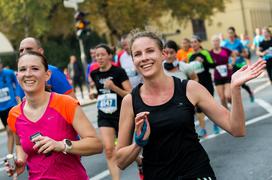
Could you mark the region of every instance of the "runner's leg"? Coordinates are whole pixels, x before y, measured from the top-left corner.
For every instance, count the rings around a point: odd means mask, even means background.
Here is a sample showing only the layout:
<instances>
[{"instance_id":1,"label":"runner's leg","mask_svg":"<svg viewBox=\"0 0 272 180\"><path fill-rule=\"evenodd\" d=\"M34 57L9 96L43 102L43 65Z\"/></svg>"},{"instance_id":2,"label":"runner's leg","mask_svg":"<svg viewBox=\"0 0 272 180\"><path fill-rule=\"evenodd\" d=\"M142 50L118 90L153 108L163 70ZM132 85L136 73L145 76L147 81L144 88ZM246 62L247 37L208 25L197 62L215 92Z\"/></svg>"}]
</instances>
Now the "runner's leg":
<instances>
[{"instance_id":1,"label":"runner's leg","mask_svg":"<svg viewBox=\"0 0 272 180\"><path fill-rule=\"evenodd\" d=\"M230 87L230 83L226 83L225 85L224 83L224 95L227 102L227 103L231 103L231 94Z\"/></svg>"},{"instance_id":2,"label":"runner's leg","mask_svg":"<svg viewBox=\"0 0 272 180\"><path fill-rule=\"evenodd\" d=\"M120 178L120 171L118 167L117 166L115 154L115 147L114 143L115 139L115 132L114 128L108 127L100 127L100 131L105 153L109 170L112 177L112 180L119 180Z\"/></svg>"},{"instance_id":3,"label":"runner's leg","mask_svg":"<svg viewBox=\"0 0 272 180\"><path fill-rule=\"evenodd\" d=\"M225 107L227 108L227 104L226 99L224 93L224 89L225 91L224 86L225 85L216 85L216 90L218 95L220 99L221 104Z\"/></svg>"}]
</instances>

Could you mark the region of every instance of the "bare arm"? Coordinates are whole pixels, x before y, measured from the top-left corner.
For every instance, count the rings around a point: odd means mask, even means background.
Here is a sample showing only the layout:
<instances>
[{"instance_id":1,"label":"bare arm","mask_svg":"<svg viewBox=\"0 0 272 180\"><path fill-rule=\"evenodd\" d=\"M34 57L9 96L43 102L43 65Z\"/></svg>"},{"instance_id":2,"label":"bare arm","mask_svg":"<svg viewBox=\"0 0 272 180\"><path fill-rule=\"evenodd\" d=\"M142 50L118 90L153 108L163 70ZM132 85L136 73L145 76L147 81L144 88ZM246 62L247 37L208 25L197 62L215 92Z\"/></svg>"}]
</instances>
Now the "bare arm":
<instances>
[{"instance_id":1,"label":"bare arm","mask_svg":"<svg viewBox=\"0 0 272 180\"><path fill-rule=\"evenodd\" d=\"M231 87L232 101L232 107L231 111L229 111L221 105L219 105L205 88L199 84L193 81L189 81L187 88L187 95L192 104L199 106L208 117L217 124L228 132L234 136L244 136L246 131L245 128L245 118L240 89L241 85L249 80L254 78L258 76L262 73L265 66L265 61L259 60L250 66L245 66L236 72L232 77Z\"/></svg>"},{"instance_id":2,"label":"bare arm","mask_svg":"<svg viewBox=\"0 0 272 180\"><path fill-rule=\"evenodd\" d=\"M72 141L73 146L70 152L68 153L83 155L88 155L97 154L102 152L103 148L101 141L98 137L96 133L95 129L82 110L80 106L78 106L75 115L74 120L72 125L78 134L81 138L80 140L76 141Z\"/></svg>"},{"instance_id":3,"label":"bare arm","mask_svg":"<svg viewBox=\"0 0 272 180\"><path fill-rule=\"evenodd\" d=\"M114 84L112 80L107 80L106 82L105 80L104 87L110 89L115 92L122 97L123 97L129 93L130 93L132 88L130 83L129 80L126 80L123 82L122 83L123 90L122 88L120 88Z\"/></svg>"},{"instance_id":4,"label":"bare arm","mask_svg":"<svg viewBox=\"0 0 272 180\"><path fill-rule=\"evenodd\" d=\"M81 139L76 141L72 141L72 148L73 149L69 150L69 153L81 155L89 155L101 153L103 148L100 140L98 137L94 128L82 110L80 106L77 106L77 107L72 125L75 130L81 138ZM40 143L35 143L34 148L34 149L38 149L38 152L41 153L41 152L45 154L51 151L62 152L64 151L65 147L63 142L61 141L56 141L48 137L42 136L41 136L34 139L33 138L33 142L37 142L38 141Z\"/></svg>"},{"instance_id":5,"label":"bare arm","mask_svg":"<svg viewBox=\"0 0 272 180\"><path fill-rule=\"evenodd\" d=\"M117 164L120 169L124 169L128 166L133 162L135 161L141 151L142 148L139 146L134 142L133 143L134 123L135 125L135 131L137 131L138 132L141 128L143 124L145 117L149 114L148 112L144 112L137 114L136 118L134 120L134 114L132 104L132 99L131 94L129 94L123 99L121 108L119 126L118 140L117 151ZM144 136L144 141L148 138L150 134L150 130L149 123L147 123L147 130Z\"/></svg>"},{"instance_id":6,"label":"bare arm","mask_svg":"<svg viewBox=\"0 0 272 180\"><path fill-rule=\"evenodd\" d=\"M19 175L24 172L26 163L27 155L24 151L20 143L20 140L18 136L16 135L18 134L14 134L15 141L16 147L16 154L17 158L16 163L16 171L17 175ZM13 174L12 172L11 174Z\"/></svg>"}]
</instances>

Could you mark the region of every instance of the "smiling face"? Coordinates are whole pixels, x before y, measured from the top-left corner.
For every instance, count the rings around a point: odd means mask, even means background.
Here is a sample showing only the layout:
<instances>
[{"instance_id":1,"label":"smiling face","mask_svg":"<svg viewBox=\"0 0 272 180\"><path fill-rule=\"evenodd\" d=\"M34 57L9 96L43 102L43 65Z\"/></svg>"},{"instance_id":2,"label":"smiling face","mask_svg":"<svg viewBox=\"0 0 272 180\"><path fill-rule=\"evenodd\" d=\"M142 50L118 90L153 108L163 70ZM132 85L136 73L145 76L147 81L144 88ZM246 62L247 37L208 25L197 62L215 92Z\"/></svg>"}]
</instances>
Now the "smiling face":
<instances>
[{"instance_id":1,"label":"smiling face","mask_svg":"<svg viewBox=\"0 0 272 180\"><path fill-rule=\"evenodd\" d=\"M145 78L147 78L152 77L158 73L163 70L162 67L162 62L164 57L163 54L162 50L161 50L156 42L156 40L148 37L140 37L136 39L135 40L131 47L132 55L134 62L134 64L139 73Z\"/></svg>"},{"instance_id":2,"label":"smiling face","mask_svg":"<svg viewBox=\"0 0 272 180\"><path fill-rule=\"evenodd\" d=\"M40 92L45 91L46 80L47 81L48 81L50 77L50 71L46 70L46 69L42 61L42 58L38 56L30 54L26 54L26 55L21 56L18 61L18 69L17 78L19 83L26 94Z\"/></svg>"}]
</instances>

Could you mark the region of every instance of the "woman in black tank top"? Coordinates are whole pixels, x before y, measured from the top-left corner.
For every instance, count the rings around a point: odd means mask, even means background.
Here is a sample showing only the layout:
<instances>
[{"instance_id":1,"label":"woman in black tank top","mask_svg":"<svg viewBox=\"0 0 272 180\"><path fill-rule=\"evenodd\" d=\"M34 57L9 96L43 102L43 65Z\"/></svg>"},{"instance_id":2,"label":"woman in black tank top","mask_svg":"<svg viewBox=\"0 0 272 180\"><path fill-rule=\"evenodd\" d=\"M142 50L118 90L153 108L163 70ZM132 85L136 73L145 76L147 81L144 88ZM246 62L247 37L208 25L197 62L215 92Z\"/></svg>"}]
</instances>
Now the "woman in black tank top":
<instances>
[{"instance_id":1,"label":"woman in black tank top","mask_svg":"<svg viewBox=\"0 0 272 180\"><path fill-rule=\"evenodd\" d=\"M265 62L260 60L248 67L244 67L233 75L231 84L232 92L232 110L230 111L215 102L213 98L210 94L203 86L196 82L183 80L171 77L165 75L162 66L162 62L164 58L162 49L163 45L159 38L153 32L143 32L133 33L130 46L135 66L144 79L144 84L141 84L134 89L131 94L124 97L121 107L117 151L117 163L120 168L124 169L134 161L143 149L143 171L145 180L158 180L211 179L216 179L209 162L209 158L199 142L194 125L194 108L197 104L208 117L222 128L234 136L245 136L245 119L240 90L240 86L247 81L256 77L262 73L265 66Z\"/></svg>"}]
</instances>

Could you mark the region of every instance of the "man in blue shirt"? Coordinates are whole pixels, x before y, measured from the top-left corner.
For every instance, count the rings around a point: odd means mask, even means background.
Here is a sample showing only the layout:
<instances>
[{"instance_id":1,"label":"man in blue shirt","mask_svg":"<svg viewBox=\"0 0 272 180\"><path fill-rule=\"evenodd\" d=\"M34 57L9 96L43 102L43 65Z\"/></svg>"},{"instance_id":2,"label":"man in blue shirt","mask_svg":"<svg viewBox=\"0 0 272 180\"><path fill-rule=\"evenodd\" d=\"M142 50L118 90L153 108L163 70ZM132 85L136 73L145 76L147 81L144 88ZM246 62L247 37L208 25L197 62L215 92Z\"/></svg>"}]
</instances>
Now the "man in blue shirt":
<instances>
[{"instance_id":1,"label":"man in blue shirt","mask_svg":"<svg viewBox=\"0 0 272 180\"><path fill-rule=\"evenodd\" d=\"M69 95L75 98L76 98L72 87L69 83L65 76L57 67L50 65L48 67L51 72L51 77L47 83L51 88L52 91L60 94L64 94ZM28 38L23 39L20 44L19 51L20 55L26 51L34 51L44 54L44 50L41 45L40 41L35 38L31 37L26 37Z\"/></svg>"},{"instance_id":2,"label":"man in blue shirt","mask_svg":"<svg viewBox=\"0 0 272 180\"><path fill-rule=\"evenodd\" d=\"M7 120L8 114L11 108L16 105L20 98L18 96L18 84L15 73L13 70L3 68L3 64L0 58L0 116L2 123L6 129L8 138L8 153L13 153L14 143L13 135L11 131L7 125Z\"/></svg>"}]
</instances>

